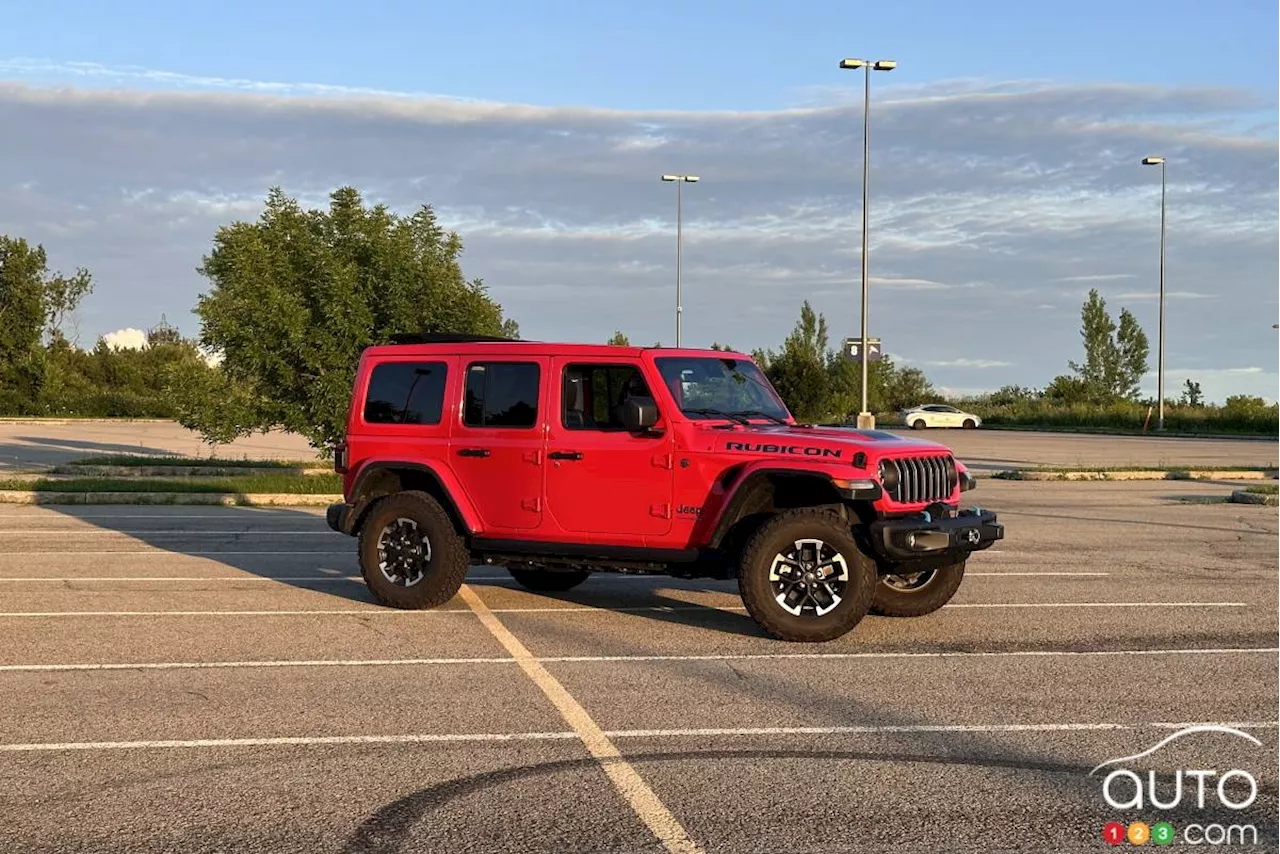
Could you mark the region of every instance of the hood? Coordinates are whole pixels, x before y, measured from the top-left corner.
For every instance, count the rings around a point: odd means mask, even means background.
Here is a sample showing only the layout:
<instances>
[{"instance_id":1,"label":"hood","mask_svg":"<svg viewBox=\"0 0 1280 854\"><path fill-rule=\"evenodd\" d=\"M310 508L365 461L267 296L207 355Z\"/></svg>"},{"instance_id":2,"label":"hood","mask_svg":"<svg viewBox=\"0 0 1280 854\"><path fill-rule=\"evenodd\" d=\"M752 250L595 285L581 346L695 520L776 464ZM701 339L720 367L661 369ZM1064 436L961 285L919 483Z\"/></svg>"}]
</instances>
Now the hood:
<instances>
[{"instance_id":1,"label":"hood","mask_svg":"<svg viewBox=\"0 0 1280 854\"><path fill-rule=\"evenodd\" d=\"M925 451L941 454L953 454L949 447L940 443L881 430L838 427L814 427L766 424L735 425L727 430L721 421L714 425L699 423L700 428L715 437L715 443L730 442L754 445L792 445L819 448L851 448L864 451L871 457Z\"/></svg>"}]
</instances>

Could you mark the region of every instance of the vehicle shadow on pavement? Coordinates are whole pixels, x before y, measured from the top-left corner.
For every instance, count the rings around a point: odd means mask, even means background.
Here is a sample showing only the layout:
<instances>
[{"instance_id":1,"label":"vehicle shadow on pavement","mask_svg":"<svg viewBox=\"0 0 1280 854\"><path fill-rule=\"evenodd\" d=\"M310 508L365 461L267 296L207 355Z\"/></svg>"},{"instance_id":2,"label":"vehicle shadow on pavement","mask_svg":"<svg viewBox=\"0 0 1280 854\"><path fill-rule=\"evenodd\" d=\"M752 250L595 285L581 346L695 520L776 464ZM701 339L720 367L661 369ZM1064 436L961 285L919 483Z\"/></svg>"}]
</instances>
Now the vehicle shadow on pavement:
<instances>
[{"instance_id":1,"label":"vehicle shadow on pavement","mask_svg":"<svg viewBox=\"0 0 1280 854\"><path fill-rule=\"evenodd\" d=\"M199 572L193 566L163 568L156 563L136 564L140 573L163 577L219 578L203 588L206 592L232 573L211 571L206 561L254 577L341 602L378 605L360 575L355 539L329 530L323 516L313 511L288 508L225 507L201 505L42 505L42 509L127 537L138 546L202 561ZM558 593L525 591L499 566L472 566L468 573L468 584L512 592L521 608L554 608L573 606L634 614L657 621L763 638L766 634L743 612L728 611L662 593L656 588L678 589L696 597L730 594L733 601L722 604L741 605L735 582L676 579L658 574L637 580L606 572L596 573L577 589ZM464 608L461 597L455 597L443 608Z\"/></svg>"}]
</instances>

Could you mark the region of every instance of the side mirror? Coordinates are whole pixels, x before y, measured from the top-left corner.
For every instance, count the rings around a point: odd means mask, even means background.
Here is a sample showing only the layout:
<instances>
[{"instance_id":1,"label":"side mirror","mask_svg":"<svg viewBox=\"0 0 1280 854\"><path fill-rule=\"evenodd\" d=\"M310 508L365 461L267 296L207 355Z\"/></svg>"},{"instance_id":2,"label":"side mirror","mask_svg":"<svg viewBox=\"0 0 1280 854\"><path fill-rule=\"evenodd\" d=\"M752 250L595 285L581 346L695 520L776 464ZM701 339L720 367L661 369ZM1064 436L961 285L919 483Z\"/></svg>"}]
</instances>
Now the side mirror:
<instances>
[{"instance_id":1,"label":"side mirror","mask_svg":"<svg viewBox=\"0 0 1280 854\"><path fill-rule=\"evenodd\" d=\"M626 399L622 404L619 421L626 430L633 433L649 430L657 423L658 415L657 407L652 398L633 398Z\"/></svg>"}]
</instances>

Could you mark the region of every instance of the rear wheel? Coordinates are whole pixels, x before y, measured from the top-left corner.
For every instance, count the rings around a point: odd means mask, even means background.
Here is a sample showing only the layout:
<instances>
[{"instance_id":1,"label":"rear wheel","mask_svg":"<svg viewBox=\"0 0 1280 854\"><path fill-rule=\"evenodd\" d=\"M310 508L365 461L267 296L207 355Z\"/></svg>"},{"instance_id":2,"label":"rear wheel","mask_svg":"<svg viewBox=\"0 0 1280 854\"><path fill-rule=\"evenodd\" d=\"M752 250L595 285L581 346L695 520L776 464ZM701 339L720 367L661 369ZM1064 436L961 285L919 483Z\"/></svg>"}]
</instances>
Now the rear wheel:
<instances>
[{"instance_id":1,"label":"rear wheel","mask_svg":"<svg viewBox=\"0 0 1280 854\"><path fill-rule=\"evenodd\" d=\"M961 583L965 569L965 562L960 562L948 566L911 573L892 574L880 576L870 610L873 614L895 617L914 617L927 615L941 608L951 600Z\"/></svg>"},{"instance_id":2,"label":"rear wheel","mask_svg":"<svg viewBox=\"0 0 1280 854\"><path fill-rule=\"evenodd\" d=\"M507 566L508 571L519 584L529 590L537 592L561 592L569 590L584 582L591 574L591 570L568 570L560 571L528 566L522 567Z\"/></svg>"},{"instance_id":3,"label":"rear wheel","mask_svg":"<svg viewBox=\"0 0 1280 854\"><path fill-rule=\"evenodd\" d=\"M458 592L465 578L468 562L466 550L447 513L435 499L425 492L406 491L381 499L371 510L361 528L358 548L362 574L370 591L380 604L403 609L430 609L446 603Z\"/></svg>"},{"instance_id":4,"label":"rear wheel","mask_svg":"<svg viewBox=\"0 0 1280 854\"><path fill-rule=\"evenodd\" d=\"M748 613L771 635L784 641L821 642L840 637L854 628L868 612L876 583L875 564L858 549L844 520L829 510L799 509L782 512L767 521L750 537L742 553L739 572L739 588Z\"/></svg>"},{"instance_id":5,"label":"rear wheel","mask_svg":"<svg viewBox=\"0 0 1280 854\"><path fill-rule=\"evenodd\" d=\"M926 425L924 420L920 419L916 419L911 423L911 427L916 430L920 430L924 429Z\"/></svg>"}]
</instances>

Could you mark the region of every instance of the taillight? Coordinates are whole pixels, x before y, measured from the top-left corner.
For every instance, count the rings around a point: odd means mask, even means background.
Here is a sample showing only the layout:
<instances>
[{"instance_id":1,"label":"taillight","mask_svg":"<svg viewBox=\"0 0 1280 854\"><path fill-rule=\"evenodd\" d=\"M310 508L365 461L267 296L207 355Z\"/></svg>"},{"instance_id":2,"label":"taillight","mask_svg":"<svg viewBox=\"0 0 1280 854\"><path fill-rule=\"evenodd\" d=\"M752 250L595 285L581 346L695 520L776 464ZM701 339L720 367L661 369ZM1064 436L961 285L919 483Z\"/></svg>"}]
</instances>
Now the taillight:
<instances>
[{"instance_id":1,"label":"taillight","mask_svg":"<svg viewBox=\"0 0 1280 854\"><path fill-rule=\"evenodd\" d=\"M347 473L347 466L348 462L347 455L347 446L345 442L340 442L335 445L334 450L334 473L343 474Z\"/></svg>"}]
</instances>

